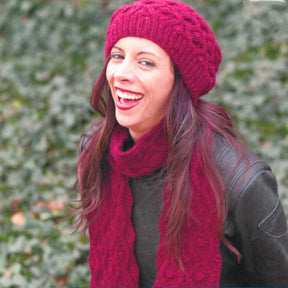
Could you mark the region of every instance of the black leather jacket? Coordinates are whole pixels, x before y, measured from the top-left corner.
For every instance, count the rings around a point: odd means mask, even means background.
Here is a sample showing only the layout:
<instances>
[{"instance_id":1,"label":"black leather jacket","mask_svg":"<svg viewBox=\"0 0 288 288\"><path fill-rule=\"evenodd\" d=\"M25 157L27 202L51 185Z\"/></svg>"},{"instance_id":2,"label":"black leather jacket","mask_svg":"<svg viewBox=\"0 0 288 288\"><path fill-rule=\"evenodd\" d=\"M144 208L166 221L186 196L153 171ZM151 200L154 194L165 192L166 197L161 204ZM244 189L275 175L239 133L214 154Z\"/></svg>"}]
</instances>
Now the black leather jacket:
<instances>
[{"instance_id":1,"label":"black leather jacket","mask_svg":"<svg viewBox=\"0 0 288 288\"><path fill-rule=\"evenodd\" d=\"M269 166L263 161L253 154L249 152L249 163L240 162L231 179L228 178L235 164L239 160L237 154L231 146L227 143L221 141L221 145L217 144L217 161L219 169L227 184L228 202L228 215L224 227L224 234L233 246L243 255L239 264L236 257L229 249L221 243L220 250L222 258L221 286L274 286L272 287L288 286L288 234L286 217L280 202L279 196L277 190L277 182ZM248 164L248 170L245 168Z\"/></svg>"},{"instance_id":2,"label":"black leather jacket","mask_svg":"<svg viewBox=\"0 0 288 288\"><path fill-rule=\"evenodd\" d=\"M286 217L281 205L277 189L277 182L269 166L262 160L252 153L248 152L249 162L242 161L232 145L218 138L216 142L216 163L227 187L228 215L223 227L225 238L243 255L239 263L236 256L221 242L220 251L222 259L220 286L225 287L258 286L288 287L288 233ZM134 204L131 217L136 234L135 247L135 255L140 271L140 285L145 287L152 286L157 273L156 268L156 254L159 242L158 220L160 215L158 207L162 189L155 181L155 174L142 177L130 179L130 184L134 199ZM80 149L84 150L87 140L87 136L82 138ZM233 169L238 162L237 169Z\"/></svg>"}]
</instances>

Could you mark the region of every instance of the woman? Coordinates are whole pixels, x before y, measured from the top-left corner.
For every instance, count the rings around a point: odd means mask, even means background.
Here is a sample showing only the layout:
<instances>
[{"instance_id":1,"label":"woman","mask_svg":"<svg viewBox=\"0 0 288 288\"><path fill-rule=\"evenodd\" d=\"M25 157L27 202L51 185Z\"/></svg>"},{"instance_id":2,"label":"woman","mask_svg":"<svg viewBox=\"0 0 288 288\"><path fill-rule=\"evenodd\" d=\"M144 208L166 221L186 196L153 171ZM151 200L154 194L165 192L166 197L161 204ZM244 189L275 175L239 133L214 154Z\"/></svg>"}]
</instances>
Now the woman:
<instances>
[{"instance_id":1,"label":"woman","mask_svg":"<svg viewBox=\"0 0 288 288\"><path fill-rule=\"evenodd\" d=\"M222 108L199 99L214 87L216 76L221 60L221 52L213 33L200 15L190 7L182 2L170 0L141 0L121 7L113 14L107 33L105 50L106 64L94 85L91 96L91 106L102 115L102 120L95 122L83 137L80 146L82 152L78 163L78 181L81 198L75 213L80 215L75 224L79 230L89 229L90 241L90 251L91 287L203 287L230 286L288 286L288 243L286 219L277 192L276 180L267 164L248 151L238 139L229 116Z\"/></svg>"}]
</instances>

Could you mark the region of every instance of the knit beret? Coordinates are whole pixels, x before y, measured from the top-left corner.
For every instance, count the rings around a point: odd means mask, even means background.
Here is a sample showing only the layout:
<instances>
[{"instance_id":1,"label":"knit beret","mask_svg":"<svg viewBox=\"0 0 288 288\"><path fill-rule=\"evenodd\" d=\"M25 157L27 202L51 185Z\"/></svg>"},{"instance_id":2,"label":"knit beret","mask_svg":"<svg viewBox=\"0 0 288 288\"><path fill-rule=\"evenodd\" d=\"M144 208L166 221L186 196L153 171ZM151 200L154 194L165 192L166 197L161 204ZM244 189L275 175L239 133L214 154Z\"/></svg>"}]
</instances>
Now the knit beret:
<instances>
[{"instance_id":1,"label":"knit beret","mask_svg":"<svg viewBox=\"0 0 288 288\"><path fill-rule=\"evenodd\" d=\"M123 37L136 37L148 39L159 45L171 58L174 63L178 68L183 78L185 84L189 90L195 106L199 97L207 93L215 86L216 76L222 58L220 48L216 41L214 34L205 21L197 12L188 5L180 1L168 0L140 0L123 6L116 10L112 16L107 31L105 50L105 56L107 60L114 44Z\"/></svg>"}]
</instances>

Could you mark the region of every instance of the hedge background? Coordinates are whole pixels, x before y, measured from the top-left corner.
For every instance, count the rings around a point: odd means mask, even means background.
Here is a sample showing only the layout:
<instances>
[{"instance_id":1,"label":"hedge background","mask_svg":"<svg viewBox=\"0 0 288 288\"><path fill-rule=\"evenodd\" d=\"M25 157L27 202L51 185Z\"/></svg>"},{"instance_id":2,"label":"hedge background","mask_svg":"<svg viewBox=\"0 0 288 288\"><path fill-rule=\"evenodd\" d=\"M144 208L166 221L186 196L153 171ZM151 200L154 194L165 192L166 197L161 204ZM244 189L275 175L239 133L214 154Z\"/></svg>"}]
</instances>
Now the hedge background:
<instances>
[{"instance_id":1,"label":"hedge background","mask_svg":"<svg viewBox=\"0 0 288 288\"><path fill-rule=\"evenodd\" d=\"M89 287L88 255L89 241L86 235L72 234L68 221L60 221L66 214L65 206L78 198L73 189L76 178L77 146L81 134L95 115L89 105L91 87L103 64L103 42L110 15L118 6L131 1L83 0L65 1L31 0L0 0L0 190L0 287ZM223 52L223 61L214 90L205 98L228 108L235 118L238 127L252 150L270 163L279 181L279 190L287 215L288 211L288 95L288 76L287 72L288 52L288 10L286 1L249 1L185 0L200 12L212 27Z\"/></svg>"}]
</instances>

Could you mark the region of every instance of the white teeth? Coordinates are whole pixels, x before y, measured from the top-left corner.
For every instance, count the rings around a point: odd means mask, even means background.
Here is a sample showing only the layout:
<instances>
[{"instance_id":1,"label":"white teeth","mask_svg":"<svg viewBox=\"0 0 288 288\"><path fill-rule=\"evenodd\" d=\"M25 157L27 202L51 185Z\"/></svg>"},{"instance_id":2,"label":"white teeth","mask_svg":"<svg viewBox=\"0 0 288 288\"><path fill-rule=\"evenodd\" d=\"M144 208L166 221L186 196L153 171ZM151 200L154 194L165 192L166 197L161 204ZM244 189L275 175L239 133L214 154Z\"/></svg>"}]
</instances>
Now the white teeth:
<instances>
[{"instance_id":1,"label":"white teeth","mask_svg":"<svg viewBox=\"0 0 288 288\"><path fill-rule=\"evenodd\" d=\"M127 99L130 100L139 100L143 98L143 96L136 94L129 93L118 90L117 91L117 95L121 98Z\"/></svg>"}]
</instances>

